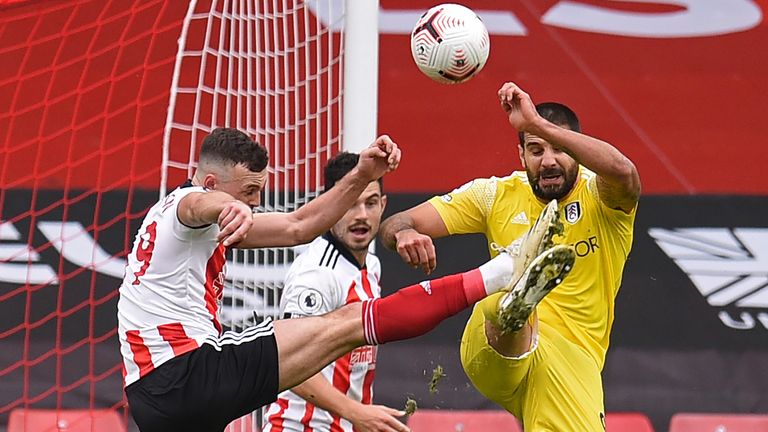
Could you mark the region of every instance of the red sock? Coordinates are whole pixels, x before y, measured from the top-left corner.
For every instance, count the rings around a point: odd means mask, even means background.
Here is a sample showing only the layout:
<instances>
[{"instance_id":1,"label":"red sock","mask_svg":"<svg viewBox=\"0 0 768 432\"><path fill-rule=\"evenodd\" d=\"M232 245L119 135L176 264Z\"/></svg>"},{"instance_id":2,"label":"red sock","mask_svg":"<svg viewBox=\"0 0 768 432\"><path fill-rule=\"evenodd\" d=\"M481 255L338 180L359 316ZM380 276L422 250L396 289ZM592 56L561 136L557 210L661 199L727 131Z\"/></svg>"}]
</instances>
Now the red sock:
<instances>
[{"instance_id":1,"label":"red sock","mask_svg":"<svg viewBox=\"0 0 768 432\"><path fill-rule=\"evenodd\" d=\"M391 295L378 299L363 302L363 325L366 342L372 345L415 337L430 331L443 320L463 310L486 296L484 285L478 269L461 274L447 276L436 280L426 281L404 288Z\"/></svg>"}]
</instances>

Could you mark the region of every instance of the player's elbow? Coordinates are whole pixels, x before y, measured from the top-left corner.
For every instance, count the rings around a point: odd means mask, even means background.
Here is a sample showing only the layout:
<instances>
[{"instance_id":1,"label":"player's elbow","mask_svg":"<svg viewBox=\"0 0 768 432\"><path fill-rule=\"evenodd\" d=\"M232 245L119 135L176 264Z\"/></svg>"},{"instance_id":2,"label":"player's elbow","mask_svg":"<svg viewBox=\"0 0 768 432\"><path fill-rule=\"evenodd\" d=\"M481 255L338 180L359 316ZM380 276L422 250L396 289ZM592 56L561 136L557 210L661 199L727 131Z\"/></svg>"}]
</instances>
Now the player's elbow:
<instances>
[{"instance_id":1,"label":"player's elbow","mask_svg":"<svg viewBox=\"0 0 768 432\"><path fill-rule=\"evenodd\" d=\"M288 225L285 231L285 246L290 247L311 242L316 237L322 233L315 230L311 230L305 224L299 223Z\"/></svg>"},{"instance_id":2,"label":"player's elbow","mask_svg":"<svg viewBox=\"0 0 768 432\"><path fill-rule=\"evenodd\" d=\"M611 178L613 183L622 185L627 194L638 198L640 194L640 187L641 189L639 174L633 162L627 158L623 157L615 162L611 168Z\"/></svg>"},{"instance_id":3,"label":"player's elbow","mask_svg":"<svg viewBox=\"0 0 768 432\"><path fill-rule=\"evenodd\" d=\"M288 222L284 229L284 236L287 243L286 246L292 246L309 243L317 237L326 231L331 228L327 223L315 217L315 215L309 215L302 212L296 211L288 214Z\"/></svg>"}]
</instances>

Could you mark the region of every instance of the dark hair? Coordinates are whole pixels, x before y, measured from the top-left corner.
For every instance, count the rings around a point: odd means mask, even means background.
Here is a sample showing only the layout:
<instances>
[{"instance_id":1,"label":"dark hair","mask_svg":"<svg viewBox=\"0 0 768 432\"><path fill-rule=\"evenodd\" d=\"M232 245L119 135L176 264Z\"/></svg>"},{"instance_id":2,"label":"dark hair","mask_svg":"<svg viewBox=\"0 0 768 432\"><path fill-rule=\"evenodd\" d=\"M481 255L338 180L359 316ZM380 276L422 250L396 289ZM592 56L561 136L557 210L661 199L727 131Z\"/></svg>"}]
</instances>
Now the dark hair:
<instances>
[{"instance_id":1,"label":"dark hair","mask_svg":"<svg viewBox=\"0 0 768 432\"><path fill-rule=\"evenodd\" d=\"M259 172L266 168L269 158L266 148L254 141L244 133L234 128L216 128L209 135L204 138L201 149L200 155L200 159L216 162L227 163L235 165L243 165L252 172Z\"/></svg>"},{"instance_id":2,"label":"dark hair","mask_svg":"<svg viewBox=\"0 0 768 432\"><path fill-rule=\"evenodd\" d=\"M539 115L550 122L559 126L564 126L575 132L581 132L580 124L578 118L572 109L566 106L566 105L554 102L545 102L536 105L536 109ZM524 132L519 132L518 134L520 145L524 145Z\"/></svg>"},{"instance_id":3,"label":"dark hair","mask_svg":"<svg viewBox=\"0 0 768 432\"><path fill-rule=\"evenodd\" d=\"M341 152L334 157L328 160L324 170L324 190L326 191L330 189L343 177L356 166L359 160L359 153ZM378 181L383 192L383 178L379 178Z\"/></svg>"}]
</instances>

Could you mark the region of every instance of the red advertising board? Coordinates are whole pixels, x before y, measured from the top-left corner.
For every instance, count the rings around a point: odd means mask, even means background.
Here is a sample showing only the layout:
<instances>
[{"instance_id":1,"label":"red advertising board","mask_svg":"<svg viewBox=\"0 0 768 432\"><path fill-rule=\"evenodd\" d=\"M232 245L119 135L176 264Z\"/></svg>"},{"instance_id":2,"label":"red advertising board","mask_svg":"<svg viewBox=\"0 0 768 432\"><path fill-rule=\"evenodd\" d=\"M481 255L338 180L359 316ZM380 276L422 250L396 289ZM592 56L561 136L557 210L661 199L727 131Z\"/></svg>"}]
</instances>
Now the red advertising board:
<instances>
[{"instance_id":1,"label":"red advertising board","mask_svg":"<svg viewBox=\"0 0 768 432\"><path fill-rule=\"evenodd\" d=\"M485 17L491 36L491 54L485 69L469 82L452 86L434 83L419 72L411 59L408 33L412 18L437 2L420 0L381 0L381 34L378 131L392 135L405 151L402 168L386 182L390 192L442 192L475 177L506 174L520 166L516 153L516 137L499 109L495 93L504 81L515 81L538 101L556 100L571 106L580 115L584 131L614 143L639 166L645 194L768 194L768 177L760 171L768 159L768 137L763 128L763 101L768 92L768 57L765 53L768 37L764 16L768 7L765 0L669 0L659 1L557 0L467 0L462 2ZM5 188L94 188L104 190L134 186L153 189L159 186L162 139L178 37L186 7L182 2L141 1L130 14L108 14L123 5L89 1L20 1L0 2L0 141L0 184Z\"/></svg>"},{"instance_id":2,"label":"red advertising board","mask_svg":"<svg viewBox=\"0 0 768 432\"><path fill-rule=\"evenodd\" d=\"M490 26L491 52L486 68L469 82L452 86L437 84L422 76L409 59L408 35L383 35L381 42L379 129L395 136L407 153L400 171L389 179L387 186L399 190L434 191L454 187L477 176L502 175L520 167L516 149L517 138L498 106L496 91L504 81L515 81L537 101L560 101L572 107L580 116L584 131L614 143L638 165L646 194L767 194L768 178L760 169L768 160L768 135L764 130L764 103L768 90L768 54L768 28L765 23L766 2L700 1L557 1L465 1L475 10L504 12L516 17L526 34L501 35ZM381 1L385 9L429 7L433 1Z\"/></svg>"}]
</instances>

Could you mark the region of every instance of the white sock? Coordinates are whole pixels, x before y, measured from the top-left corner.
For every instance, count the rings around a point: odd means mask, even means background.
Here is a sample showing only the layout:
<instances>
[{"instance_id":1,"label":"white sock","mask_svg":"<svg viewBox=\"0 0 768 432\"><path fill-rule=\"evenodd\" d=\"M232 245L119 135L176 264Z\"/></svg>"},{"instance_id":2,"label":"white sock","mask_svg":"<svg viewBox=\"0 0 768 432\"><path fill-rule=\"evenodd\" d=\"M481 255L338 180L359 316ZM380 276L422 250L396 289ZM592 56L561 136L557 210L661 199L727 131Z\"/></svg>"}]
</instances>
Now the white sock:
<instances>
[{"instance_id":1,"label":"white sock","mask_svg":"<svg viewBox=\"0 0 768 432\"><path fill-rule=\"evenodd\" d=\"M510 282L512 277L514 259L509 253L500 253L499 255L479 267L480 272L483 280L486 292L489 295L499 291L507 286Z\"/></svg>"}]
</instances>

